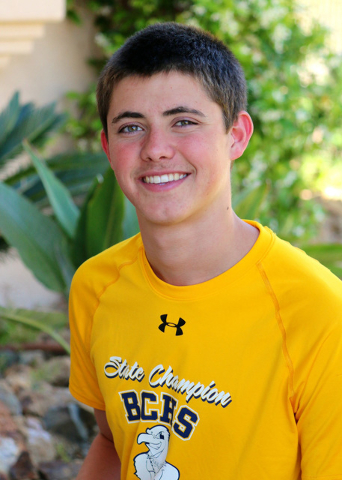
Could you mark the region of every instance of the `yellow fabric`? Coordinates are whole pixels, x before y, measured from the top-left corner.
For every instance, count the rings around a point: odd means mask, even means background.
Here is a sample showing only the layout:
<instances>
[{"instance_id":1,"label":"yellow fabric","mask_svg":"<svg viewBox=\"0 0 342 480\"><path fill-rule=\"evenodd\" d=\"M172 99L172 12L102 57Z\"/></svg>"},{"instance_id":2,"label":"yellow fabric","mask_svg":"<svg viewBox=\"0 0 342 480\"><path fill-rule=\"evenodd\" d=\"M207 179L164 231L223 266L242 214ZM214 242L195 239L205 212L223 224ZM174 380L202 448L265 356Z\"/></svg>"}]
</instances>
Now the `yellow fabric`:
<instances>
[{"instance_id":1,"label":"yellow fabric","mask_svg":"<svg viewBox=\"0 0 342 480\"><path fill-rule=\"evenodd\" d=\"M195 286L177 287L166 284L155 276L146 259L140 234L83 263L74 278L70 295L71 363L70 391L76 399L98 409L105 409L122 465L122 479L154 479L297 480L342 480L342 283L325 268L302 252L279 239L268 229L250 221L260 230L259 238L249 254L229 271L207 282Z\"/></svg>"}]
</instances>

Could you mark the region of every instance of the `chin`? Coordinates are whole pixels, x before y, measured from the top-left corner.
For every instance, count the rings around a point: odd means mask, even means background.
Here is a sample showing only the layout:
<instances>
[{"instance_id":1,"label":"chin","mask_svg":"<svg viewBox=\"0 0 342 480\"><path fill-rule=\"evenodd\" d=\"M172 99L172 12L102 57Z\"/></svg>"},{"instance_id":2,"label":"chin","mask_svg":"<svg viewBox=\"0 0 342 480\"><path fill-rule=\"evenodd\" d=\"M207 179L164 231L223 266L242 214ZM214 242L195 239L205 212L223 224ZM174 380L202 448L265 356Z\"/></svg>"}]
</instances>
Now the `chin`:
<instances>
[{"instance_id":1,"label":"chin","mask_svg":"<svg viewBox=\"0 0 342 480\"><path fill-rule=\"evenodd\" d=\"M155 212L149 214L143 213L137 213L140 224L140 222L156 225L164 226L168 226L175 225L180 223L186 219L186 215L174 212L170 213L160 212L153 211Z\"/></svg>"}]
</instances>

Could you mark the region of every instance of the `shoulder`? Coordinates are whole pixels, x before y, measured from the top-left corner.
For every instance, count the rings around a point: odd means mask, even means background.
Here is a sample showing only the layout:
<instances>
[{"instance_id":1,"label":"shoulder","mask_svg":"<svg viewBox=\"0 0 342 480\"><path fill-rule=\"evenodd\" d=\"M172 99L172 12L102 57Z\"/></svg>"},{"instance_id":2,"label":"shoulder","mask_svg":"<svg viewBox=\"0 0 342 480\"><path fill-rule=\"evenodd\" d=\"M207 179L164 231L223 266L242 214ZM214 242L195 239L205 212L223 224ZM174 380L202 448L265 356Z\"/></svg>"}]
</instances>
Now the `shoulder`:
<instances>
[{"instance_id":1,"label":"shoulder","mask_svg":"<svg viewBox=\"0 0 342 480\"><path fill-rule=\"evenodd\" d=\"M137 261L139 251L142 247L142 242L140 234L134 236L109 248L97 255L89 259L78 268L73 278L71 289L73 291L80 288L84 290L90 290L94 293L100 292L108 284L116 281L119 277L121 268L125 265L131 264Z\"/></svg>"},{"instance_id":2,"label":"shoulder","mask_svg":"<svg viewBox=\"0 0 342 480\"><path fill-rule=\"evenodd\" d=\"M334 297L342 302L342 283L340 279L333 275L331 271L315 259L309 256L302 250L293 246L289 243L276 237L271 249L265 257L262 262L269 277L273 284L285 292L291 292L292 295L297 292L301 294L305 293L311 297L318 295L319 298L324 294Z\"/></svg>"},{"instance_id":3,"label":"shoulder","mask_svg":"<svg viewBox=\"0 0 342 480\"><path fill-rule=\"evenodd\" d=\"M325 267L316 260L310 257L303 251L276 237L270 249L260 262L260 266L266 286L274 297L274 301L284 323L285 328L298 327L305 331L306 327L310 329L317 327L319 331L342 325L342 282Z\"/></svg>"}]
</instances>

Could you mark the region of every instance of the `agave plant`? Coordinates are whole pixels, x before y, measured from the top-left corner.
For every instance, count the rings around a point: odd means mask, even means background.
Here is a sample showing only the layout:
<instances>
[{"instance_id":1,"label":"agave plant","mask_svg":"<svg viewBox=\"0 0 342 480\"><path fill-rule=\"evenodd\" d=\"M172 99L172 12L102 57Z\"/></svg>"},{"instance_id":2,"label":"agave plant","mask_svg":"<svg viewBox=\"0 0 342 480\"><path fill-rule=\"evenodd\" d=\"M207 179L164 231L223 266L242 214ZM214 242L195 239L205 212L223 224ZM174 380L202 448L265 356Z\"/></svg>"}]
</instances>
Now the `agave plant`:
<instances>
[{"instance_id":1,"label":"agave plant","mask_svg":"<svg viewBox=\"0 0 342 480\"><path fill-rule=\"evenodd\" d=\"M33 163L25 163L15 170L6 168L12 159L18 156L23 150L23 141L28 140L32 146L39 148L44 146L51 134L64 124L67 115L55 113L55 103L39 108L35 107L32 103L20 104L20 94L16 91L6 107L0 114L0 177L6 184L11 186L34 202L40 209L46 207L49 203L44 187ZM50 157L45 161L49 168L67 187L73 197L79 204L87 193L96 175L103 175L109 166L105 155L100 153L78 152L67 152Z\"/></svg>"},{"instance_id":2,"label":"agave plant","mask_svg":"<svg viewBox=\"0 0 342 480\"><path fill-rule=\"evenodd\" d=\"M42 108L37 108L31 103L21 104L19 92L15 92L8 104L0 114L0 179L6 182L8 178L12 175L10 167L8 168L10 161L21 153L23 149L22 142L26 137L34 146L39 147L43 146L48 139L50 134L61 126L65 122L66 116L55 112L55 102ZM0 251L6 250L8 246L0 234Z\"/></svg>"},{"instance_id":3,"label":"agave plant","mask_svg":"<svg viewBox=\"0 0 342 480\"><path fill-rule=\"evenodd\" d=\"M8 161L20 154L23 148L21 143L25 138L37 147L43 146L47 140L50 133L60 127L65 122L65 115L55 113L55 102L42 108L36 108L32 103L20 104L19 92L16 92L5 109L0 113L0 168L4 167Z\"/></svg>"},{"instance_id":4,"label":"agave plant","mask_svg":"<svg viewBox=\"0 0 342 480\"><path fill-rule=\"evenodd\" d=\"M17 249L23 261L41 283L50 289L67 295L72 277L76 269L83 261L128 236L137 232L137 222L131 218L133 210L125 209L126 202L112 171L109 168L103 177L97 175L82 207L77 206L67 188L54 174L26 141L23 146L29 155L43 185L53 212L53 216L46 215L32 202L14 188L0 182L0 231L8 243Z\"/></svg>"}]
</instances>

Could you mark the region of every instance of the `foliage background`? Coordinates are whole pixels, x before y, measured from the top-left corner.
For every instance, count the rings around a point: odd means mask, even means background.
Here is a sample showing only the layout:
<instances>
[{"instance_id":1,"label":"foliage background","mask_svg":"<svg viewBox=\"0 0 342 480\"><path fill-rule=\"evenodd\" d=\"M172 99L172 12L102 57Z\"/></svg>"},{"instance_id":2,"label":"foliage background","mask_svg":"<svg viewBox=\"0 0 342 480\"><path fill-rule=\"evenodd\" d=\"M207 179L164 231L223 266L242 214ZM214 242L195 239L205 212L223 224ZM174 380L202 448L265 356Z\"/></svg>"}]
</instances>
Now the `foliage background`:
<instances>
[{"instance_id":1,"label":"foliage background","mask_svg":"<svg viewBox=\"0 0 342 480\"><path fill-rule=\"evenodd\" d=\"M321 205L310 198L326 184L342 188L342 134L339 126L342 107L342 66L341 57L330 51L327 45L327 32L314 22L305 29L299 19L306 14L294 0L124 0L114 2L110 0L84 0L82 5L93 12L98 30L96 41L101 50L100 58L89 60L97 70L101 69L110 55L122 45L126 38L137 30L157 21L176 21L201 27L215 34L231 48L241 63L245 71L249 90L249 110L254 121L255 131L246 153L234 166L233 185L236 194L247 187L257 186L268 181L269 193L259 214L259 220L274 229L279 235L292 241L309 239L315 235L319 223L324 216ZM100 148L99 133L101 126L96 111L94 84L87 93L70 93L69 98L79 106L80 115L69 118L66 129L78 142L79 149L96 151ZM68 0L69 16L79 21L77 8L73 0Z\"/></svg>"}]
</instances>

